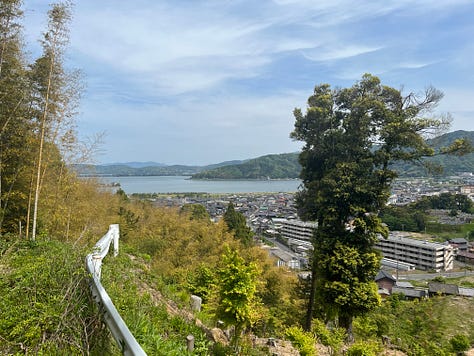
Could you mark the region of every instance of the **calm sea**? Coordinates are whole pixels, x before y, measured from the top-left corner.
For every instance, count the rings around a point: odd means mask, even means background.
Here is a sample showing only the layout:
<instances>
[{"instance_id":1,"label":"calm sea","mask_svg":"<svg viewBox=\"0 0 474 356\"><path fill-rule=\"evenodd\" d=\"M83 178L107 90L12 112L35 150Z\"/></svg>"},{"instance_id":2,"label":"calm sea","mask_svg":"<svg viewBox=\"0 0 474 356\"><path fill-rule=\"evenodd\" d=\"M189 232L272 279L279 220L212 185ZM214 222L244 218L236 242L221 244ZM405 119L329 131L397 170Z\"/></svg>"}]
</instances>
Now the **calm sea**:
<instances>
[{"instance_id":1,"label":"calm sea","mask_svg":"<svg viewBox=\"0 0 474 356\"><path fill-rule=\"evenodd\" d=\"M148 177L140 176L134 176L132 177L106 177L100 178L107 183L119 183L121 187L127 194L138 193L175 193L194 192L217 193L241 193L264 192L296 192L300 184L300 180L192 180L187 176L152 176Z\"/></svg>"}]
</instances>

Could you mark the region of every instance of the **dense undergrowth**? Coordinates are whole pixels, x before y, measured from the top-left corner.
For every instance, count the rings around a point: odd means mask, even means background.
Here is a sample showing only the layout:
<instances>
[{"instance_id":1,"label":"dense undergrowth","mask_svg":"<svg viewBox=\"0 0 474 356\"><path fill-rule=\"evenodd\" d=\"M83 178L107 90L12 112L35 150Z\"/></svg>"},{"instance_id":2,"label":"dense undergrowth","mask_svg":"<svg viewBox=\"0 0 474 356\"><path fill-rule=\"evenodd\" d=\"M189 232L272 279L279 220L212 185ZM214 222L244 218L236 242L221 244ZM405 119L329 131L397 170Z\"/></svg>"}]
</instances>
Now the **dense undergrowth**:
<instances>
[{"instance_id":1,"label":"dense undergrowth","mask_svg":"<svg viewBox=\"0 0 474 356\"><path fill-rule=\"evenodd\" d=\"M142 202L122 201L119 218L121 230L120 254L116 257L109 256L103 261L102 280L114 303L137 340L149 355L186 355L186 336L192 334L195 339L194 355L265 355L270 352L267 346L253 347L252 337L284 339L291 340L303 356L317 353L315 343L324 344L333 355L376 355L385 348L392 347L411 356L450 355L474 343L474 333L471 320L474 310L474 300L457 297L437 297L421 301L404 301L395 296L388 299L376 310L354 320L356 344L344 346L344 335L334 326L328 328L320 321L315 320L313 332L307 333L300 328L304 313L304 284L300 284L293 273L275 267L267 252L257 246L244 246L230 234L223 223L214 224L206 220L193 219L177 210L157 208ZM90 249L70 241L39 240L34 242L4 236L0 241L0 354L79 355L117 355L119 350L102 322L97 308L91 299L83 260ZM216 293L219 281L215 272L224 268L222 257L228 247L238 252L244 262L257 264L259 273L256 294L258 310L254 324L245 330L248 337L243 337L237 349L231 345L214 345L203 330L195 325L195 318L199 319L210 328L216 325ZM190 294L200 295L203 299L203 311L193 315L190 310ZM382 339L390 340L390 345L383 345Z\"/></svg>"},{"instance_id":2,"label":"dense undergrowth","mask_svg":"<svg viewBox=\"0 0 474 356\"><path fill-rule=\"evenodd\" d=\"M109 333L103 326L97 313L89 292L88 281L84 266L85 251L80 248L74 248L71 244L49 241L28 242L20 240L0 240L1 257L0 262L0 354L10 355L23 354L56 355L101 355L109 349L110 343Z\"/></svg>"},{"instance_id":3,"label":"dense undergrowth","mask_svg":"<svg viewBox=\"0 0 474 356\"><path fill-rule=\"evenodd\" d=\"M195 342L194 355L207 355L211 345L203 331L181 315L172 315L167 309L167 303L174 303L166 299L158 289L154 276L146 271L147 263L141 259L123 252L115 258L105 261L102 272L102 282L107 290L119 312L132 333L148 355L178 356L187 354L186 339L187 335L193 335Z\"/></svg>"},{"instance_id":4,"label":"dense undergrowth","mask_svg":"<svg viewBox=\"0 0 474 356\"><path fill-rule=\"evenodd\" d=\"M436 296L426 300L404 301L400 296L392 295L377 310L356 319L354 327L357 337L364 340L373 339L379 340L383 337L395 348L403 351L410 356L452 355L459 351L464 351L474 343L474 330L472 326L472 315L474 315L474 302L472 298L465 298L454 296ZM464 340L467 346L462 350L456 349L456 340Z\"/></svg>"}]
</instances>

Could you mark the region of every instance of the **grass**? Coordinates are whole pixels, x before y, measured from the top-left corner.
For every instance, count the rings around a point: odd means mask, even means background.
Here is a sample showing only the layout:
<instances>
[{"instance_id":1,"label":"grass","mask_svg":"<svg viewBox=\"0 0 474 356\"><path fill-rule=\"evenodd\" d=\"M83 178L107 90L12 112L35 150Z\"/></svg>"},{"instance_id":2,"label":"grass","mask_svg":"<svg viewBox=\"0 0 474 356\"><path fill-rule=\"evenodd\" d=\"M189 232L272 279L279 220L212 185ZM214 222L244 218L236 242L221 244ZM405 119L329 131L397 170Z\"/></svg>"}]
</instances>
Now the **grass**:
<instances>
[{"instance_id":1,"label":"grass","mask_svg":"<svg viewBox=\"0 0 474 356\"><path fill-rule=\"evenodd\" d=\"M112 350L109 333L103 329L88 289L88 278L85 272L84 262L85 250L75 249L71 245L53 241L40 241L33 243L28 241L14 240L8 241L0 240L0 308L2 315L0 319L0 354L13 354L24 353L52 355L80 354L103 355Z\"/></svg>"},{"instance_id":2,"label":"grass","mask_svg":"<svg viewBox=\"0 0 474 356\"><path fill-rule=\"evenodd\" d=\"M457 225L450 225L434 223L426 223L426 234L434 235L438 237L440 241L446 241L450 239L457 238L465 238L469 241L469 233L474 230L474 223L463 224Z\"/></svg>"},{"instance_id":3,"label":"grass","mask_svg":"<svg viewBox=\"0 0 474 356\"><path fill-rule=\"evenodd\" d=\"M467 337L470 343L474 344L474 329L472 329L472 317L474 313L474 300L455 296L443 297L434 297L427 300L415 301L402 301L395 296L387 299L379 309L356 320L355 327L356 331L362 339L376 338L385 335L389 337L392 343L409 355L425 356L434 355L451 355L453 351L450 340L457 335L463 335Z\"/></svg>"},{"instance_id":4,"label":"grass","mask_svg":"<svg viewBox=\"0 0 474 356\"><path fill-rule=\"evenodd\" d=\"M53 241L39 241L35 243L16 240L0 240L0 308L2 315L0 319L0 355L23 354L64 355L118 355L119 351L109 333L100 320L96 305L91 299L88 287L88 279L84 267L84 256L88 253L84 249L74 248L69 244ZM189 355L186 349L186 336L192 334L195 338L195 355L229 355L229 349L224 346L212 346L203 331L190 322L190 316L183 313L188 300L177 286L167 285L152 272L149 256L135 254L132 248L122 243L120 254L115 258L109 256L105 259L102 272L102 281L117 308L128 326L146 352L151 355ZM381 335L387 335L394 344L411 356L436 355L448 355L453 353L452 340L461 335L474 345L474 330L471 325L474 312L474 300L457 297L437 297L422 301L404 301L391 297L377 310L355 319L354 328L359 341L380 340ZM467 276L461 278L447 279L446 282L469 286L474 285L474 277ZM241 355L262 355L264 351L250 348L241 350ZM169 299L176 296L175 303Z\"/></svg>"},{"instance_id":5,"label":"grass","mask_svg":"<svg viewBox=\"0 0 474 356\"><path fill-rule=\"evenodd\" d=\"M186 347L186 337L191 334L195 339L195 347L193 355L206 355L210 346L204 332L181 316L168 313L167 301L157 289L153 277L149 272L146 262L140 258L133 257L129 254L121 253L118 257L105 260L102 271L102 282L129 329L147 354L154 355L184 355L188 354Z\"/></svg>"}]
</instances>

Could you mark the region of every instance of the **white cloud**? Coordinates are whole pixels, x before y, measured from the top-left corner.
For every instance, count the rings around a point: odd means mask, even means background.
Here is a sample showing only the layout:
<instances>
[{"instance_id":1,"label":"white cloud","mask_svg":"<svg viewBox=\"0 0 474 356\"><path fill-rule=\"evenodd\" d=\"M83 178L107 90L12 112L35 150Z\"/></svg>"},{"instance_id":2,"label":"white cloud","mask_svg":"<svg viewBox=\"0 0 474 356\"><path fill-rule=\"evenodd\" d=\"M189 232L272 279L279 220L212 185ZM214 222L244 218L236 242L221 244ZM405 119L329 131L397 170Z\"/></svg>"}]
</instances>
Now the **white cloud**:
<instances>
[{"instance_id":1,"label":"white cloud","mask_svg":"<svg viewBox=\"0 0 474 356\"><path fill-rule=\"evenodd\" d=\"M398 65L398 68L409 69L418 69L426 67L440 62L438 61L422 61L416 62L418 61L413 61L411 62L403 62Z\"/></svg>"},{"instance_id":2,"label":"white cloud","mask_svg":"<svg viewBox=\"0 0 474 356\"><path fill-rule=\"evenodd\" d=\"M171 105L143 105L138 108L124 104L111 106L103 102L98 102L87 108L88 115L82 119L82 133L87 128L91 133L96 131L97 119L89 116L93 112L101 112L100 123L106 128L107 134L106 140L107 152L102 161L119 161L126 156L132 147L140 148L142 143L147 142L147 159L164 161L171 163L204 164L227 160L248 158L271 153L295 152L301 145L291 140L288 136L293 129L294 121L292 113L295 106L302 106L310 93L292 92L261 97L253 96L231 96L215 97L205 101L185 98Z\"/></svg>"},{"instance_id":3,"label":"white cloud","mask_svg":"<svg viewBox=\"0 0 474 356\"><path fill-rule=\"evenodd\" d=\"M338 46L327 48L316 48L310 51L304 51L303 54L307 59L314 61L329 61L349 58L377 51L383 48L382 46L373 47L373 46L354 45L350 45L342 46L338 45Z\"/></svg>"},{"instance_id":4,"label":"white cloud","mask_svg":"<svg viewBox=\"0 0 474 356\"><path fill-rule=\"evenodd\" d=\"M147 90L154 90L154 95L181 94L191 91L204 90L217 87L230 79L241 79L257 77L277 59L275 55L288 52L302 52L307 59L314 61L330 61L349 58L372 53L384 48L388 45L375 40L370 41L354 38L347 28L351 23L376 18L382 15L409 9L415 11L422 6L424 10L440 7L425 0L422 5L413 4L409 1L367 2L354 6L353 2L348 0L314 1L303 0L299 1L282 0L271 3L262 2L257 5L249 1L231 2L202 1L198 2L156 2L146 1L117 3L112 1L99 2L83 0L76 7L76 28L73 32L72 44L78 52L107 68L117 70L116 75L127 76L139 86L144 84ZM406 60L408 66L414 64Z\"/></svg>"},{"instance_id":5,"label":"white cloud","mask_svg":"<svg viewBox=\"0 0 474 356\"><path fill-rule=\"evenodd\" d=\"M71 35L72 58L88 75L89 89L85 96L81 128L86 132L108 131L109 160L119 161L132 145L137 151L160 154L146 159L159 160L164 156L191 164L219 154L223 160L290 151L295 145L288 137L293 125L292 111L295 106L303 108L314 83L327 82L333 85L350 85L367 71L397 84L406 84L416 89L432 82L447 93L442 107L465 122L473 110L469 96L460 86L474 87L471 61L473 48L468 39L473 27L456 27L458 18L446 28L453 10L470 2L466 1L392 0L382 2L372 1L355 3L349 0L323 0L225 1L77 0ZM26 16L32 18L34 35L27 35L28 41L41 32L39 9L45 10L42 0L25 0ZM453 83L453 91L443 88L444 83ZM221 158L209 158L211 164Z\"/></svg>"}]
</instances>

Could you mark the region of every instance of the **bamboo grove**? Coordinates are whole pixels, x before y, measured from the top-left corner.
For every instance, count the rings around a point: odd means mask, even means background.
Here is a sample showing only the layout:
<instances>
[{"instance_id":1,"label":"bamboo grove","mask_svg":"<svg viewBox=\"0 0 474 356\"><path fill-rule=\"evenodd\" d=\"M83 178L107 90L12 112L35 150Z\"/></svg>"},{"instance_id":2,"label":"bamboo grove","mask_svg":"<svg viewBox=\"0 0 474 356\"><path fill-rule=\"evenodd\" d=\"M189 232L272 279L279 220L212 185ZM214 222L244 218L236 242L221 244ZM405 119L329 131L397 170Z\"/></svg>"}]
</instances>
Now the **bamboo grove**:
<instances>
[{"instance_id":1,"label":"bamboo grove","mask_svg":"<svg viewBox=\"0 0 474 356\"><path fill-rule=\"evenodd\" d=\"M72 13L72 4L68 2L53 4L48 12L48 21L43 33L37 35L42 52L32 60L24 47L21 0L1 0L0 5L0 233L5 236L11 234L34 240L40 235L69 237L90 231L92 222L88 217L95 213L95 208L84 209L84 213L77 214L83 201L92 194L99 194L96 189L88 188L67 169L68 164L79 162L86 153L78 141L75 129L75 120L82 87L80 72L65 67L64 60L69 38L68 28Z\"/></svg>"}]
</instances>

